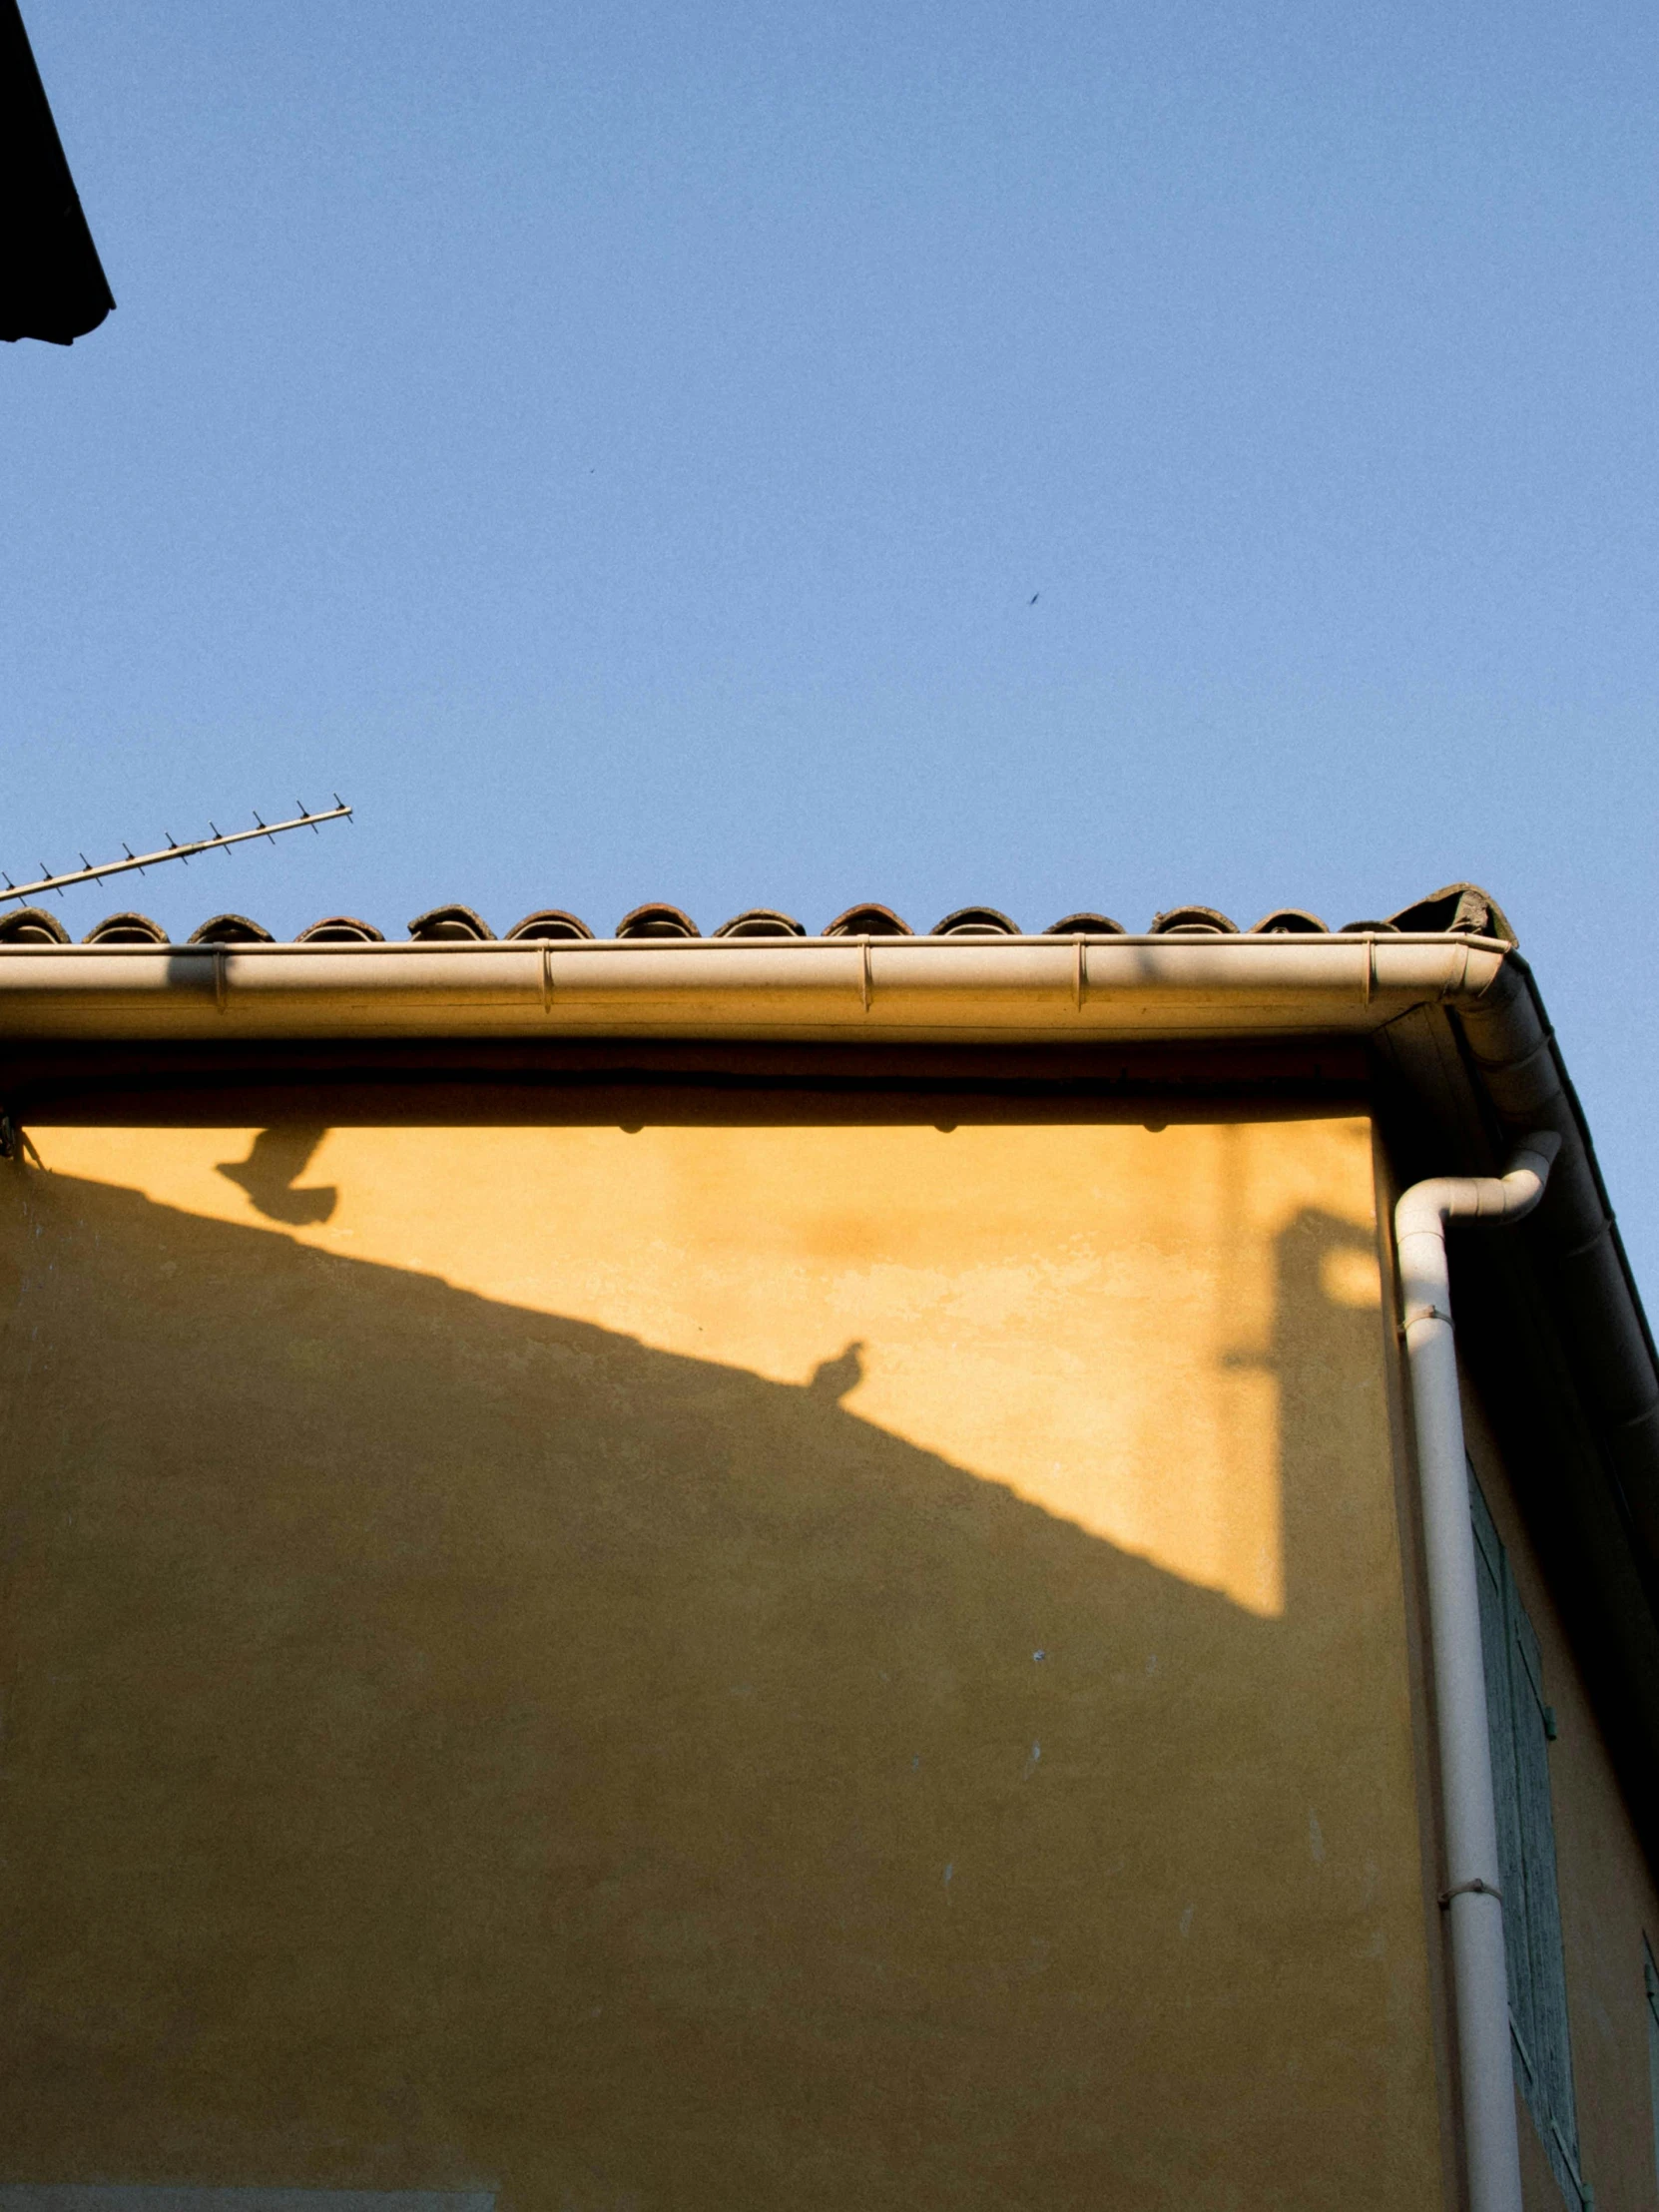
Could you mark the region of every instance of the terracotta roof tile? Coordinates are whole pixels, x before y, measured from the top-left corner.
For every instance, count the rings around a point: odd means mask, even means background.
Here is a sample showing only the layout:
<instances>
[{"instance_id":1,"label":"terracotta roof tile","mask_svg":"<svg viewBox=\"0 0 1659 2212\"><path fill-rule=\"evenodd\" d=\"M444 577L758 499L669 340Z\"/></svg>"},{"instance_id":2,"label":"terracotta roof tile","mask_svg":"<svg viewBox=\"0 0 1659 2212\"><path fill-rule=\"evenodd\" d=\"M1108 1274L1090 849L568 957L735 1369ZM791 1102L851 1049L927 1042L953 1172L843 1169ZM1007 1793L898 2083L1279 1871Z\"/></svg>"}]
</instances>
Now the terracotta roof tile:
<instances>
[{"instance_id":1,"label":"terracotta roof tile","mask_svg":"<svg viewBox=\"0 0 1659 2212\"><path fill-rule=\"evenodd\" d=\"M1121 924L1109 917L1098 913L1084 911L1066 915L1042 933L1050 935L1122 935L1127 933Z\"/></svg>"},{"instance_id":2,"label":"terracotta roof tile","mask_svg":"<svg viewBox=\"0 0 1659 2212\"><path fill-rule=\"evenodd\" d=\"M409 938L419 941L493 941L493 931L476 911L464 905L450 904L435 907L414 918L408 925Z\"/></svg>"},{"instance_id":3,"label":"terracotta roof tile","mask_svg":"<svg viewBox=\"0 0 1659 2212\"><path fill-rule=\"evenodd\" d=\"M594 931L579 917L563 909L544 908L536 910L527 915L506 932L506 940L592 940Z\"/></svg>"},{"instance_id":4,"label":"terracotta roof tile","mask_svg":"<svg viewBox=\"0 0 1659 2212\"><path fill-rule=\"evenodd\" d=\"M714 934L718 937L803 937L807 934L804 924L777 909L753 908L746 910L720 926Z\"/></svg>"},{"instance_id":5,"label":"terracotta roof tile","mask_svg":"<svg viewBox=\"0 0 1659 2212\"><path fill-rule=\"evenodd\" d=\"M1390 917L1344 923L1341 933L1401 931L1426 934L1458 932L1517 941L1509 921L1490 896L1476 885L1457 881L1401 909ZM616 926L615 937L624 940L688 939L702 935L697 922L683 910L664 901L634 907ZM414 941L494 941L491 927L474 908L452 903L432 908L408 924ZM912 926L890 906L862 901L846 908L820 931L824 937L912 936ZM0 945L60 945L70 940L61 922L44 908L27 907L0 914ZM1218 909L1190 903L1156 915L1145 933L1159 935L1227 935L1240 933L1238 924ZM549 906L531 911L505 933L509 940L592 940L594 932L579 915ZM802 938L809 933L802 923L778 909L754 906L737 914L713 932L716 937ZM934 925L931 936L1018 936L1022 926L998 909L979 905L957 908ZM122 912L108 916L86 935L87 944L166 944L167 936L158 924L141 914ZM274 941L262 924L243 914L227 913L213 917L193 933L190 943L250 944ZM347 915L330 915L310 925L294 941L336 943L383 941L382 933L370 923ZM1327 933L1330 926L1308 908L1274 907L1252 926L1251 934ZM1120 923L1098 910L1077 910L1048 925L1041 934L1114 936L1126 933Z\"/></svg>"},{"instance_id":6,"label":"terracotta roof tile","mask_svg":"<svg viewBox=\"0 0 1659 2212\"><path fill-rule=\"evenodd\" d=\"M165 945L170 941L164 929L150 917L130 910L107 916L88 932L83 942L89 944L134 944Z\"/></svg>"},{"instance_id":7,"label":"terracotta roof tile","mask_svg":"<svg viewBox=\"0 0 1659 2212\"><path fill-rule=\"evenodd\" d=\"M858 936L906 936L912 934L910 926L889 907L874 903L860 903L849 907L827 926L823 934L828 937Z\"/></svg>"},{"instance_id":8,"label":"terracotta roof tile","mask_svg":"<svg viewBox=\"0 0 1659 2212\"><path fill-rule=\"evenodd\" d=\"M383 933L371 924L354 917L337 915L323 918L299 932L297 942L348 942L383 941Z\"/></svg>"},{"instance_id":9,"label":"terracotta roof tile","mask_svg":"<svg viewBox=\"0 0 1659 2212\"><path fill-rule=\"evenodd\" d=\"M1327 925L1320 917L1305 909L1291 908L1280 908L1271 911L1253 925L1250 934L1329 934Z\"/></svg>"},{"instance_id":10,"label":"terracotta roof tile","mask_svg":"<svg viewBox=\"0 0 1659 2212\"><path fill-rule=\"evenodd\" d=\"M238 913L228 912L213 917L194 931L188 941L192 944L208 943L223 944L269 943L275 941L271 932L258 922Z\"/></svg>"},{"instance_id":11,"label":"terracotta roof tile","mask_svg":"<svg viewBox=\"0 0 1659 2212\"><path fill-rule=\"evenodd\" d=\"M935 924L930 934L936 936L996 936L1001 935L1016 936L1022 933L1018 925L1001 911L984 906L967 906L952 911Z\"/></svg>"},{"instance_id":12,"label":"terracotta roof tile","mask_svg":"<svg viewBox=\"0 0 1659 2212\"><path fill-rule=\"evenodd\" d=\"M1187 905L1168 910L1155 917L1149 933L1157 935L1224 935L1240 933L1236 922L1219 910L1199 905Z\"/></svg>"},{"instance_id":13,"label":"terracotta roof tile","mask_svg":"<svg viewBox=\"0 0 1659 2212\"><path fill-rule=\"evenodd\" d=\"M45 909L32 907L10 910L0 917L0 944L65 944L71 941L67 930L57 917Z\"/></svg>"},{"instance_id":14,"label":"terracotta roof tile","mask_svg":"<svg viewBox=\"0 0 1659 2212\"><path fill-rule=\"evenodd\" d=\"M668 903L655 902L642 905L632 910L618 923L615 934L618 939L696 938L701 934L697 924L681 909Z\"/></svg>"}]
</instances>

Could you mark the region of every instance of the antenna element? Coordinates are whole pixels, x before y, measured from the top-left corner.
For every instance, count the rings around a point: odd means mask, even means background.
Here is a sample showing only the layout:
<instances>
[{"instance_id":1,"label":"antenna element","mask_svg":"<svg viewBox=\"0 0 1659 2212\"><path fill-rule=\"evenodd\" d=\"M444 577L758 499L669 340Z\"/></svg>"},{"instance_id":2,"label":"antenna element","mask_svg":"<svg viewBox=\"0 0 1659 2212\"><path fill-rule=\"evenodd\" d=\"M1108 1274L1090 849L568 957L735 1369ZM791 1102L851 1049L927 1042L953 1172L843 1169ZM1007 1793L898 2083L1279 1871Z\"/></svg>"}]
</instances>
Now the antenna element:
<instances>
[{"instance_id":1,"label":"antenna element","mask_svg":"<svg viewBox=\"0 0 1659 2212\"><path fill-rule=\"evenodd\" d=\"M47 892L105 878L173 859L187 860L198 853L265 836L273 838L280 832L335 820L351 820L354 809L338 800L332 810L312 814L302 809L298 818L266 826L256 812L257 829L227 833L216 832L208 838L180 844L171 838L166 848L136 857L124 842L125 859L53 875L43 861L41 878L17 887L5 876L7 888L0 896L0 905L12 899L24 901Z\"/></svg>"}]
</instances>

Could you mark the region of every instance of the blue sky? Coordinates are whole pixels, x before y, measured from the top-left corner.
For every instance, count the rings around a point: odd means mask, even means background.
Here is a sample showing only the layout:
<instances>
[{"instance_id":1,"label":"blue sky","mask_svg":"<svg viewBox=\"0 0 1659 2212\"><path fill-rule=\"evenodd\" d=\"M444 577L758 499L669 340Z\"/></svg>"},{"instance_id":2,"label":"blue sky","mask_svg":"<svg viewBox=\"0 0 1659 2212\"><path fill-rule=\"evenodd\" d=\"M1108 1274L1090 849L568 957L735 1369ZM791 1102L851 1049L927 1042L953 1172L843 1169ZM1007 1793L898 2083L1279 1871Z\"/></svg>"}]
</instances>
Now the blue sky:
<instances>
[{"instance_id":1,"label":"blue sky","mask_svg":"<svg viewBox=\"0 0 1659 2212\"><path fill-rule=\"evenodd\" d=\"M1347 921L1468 876L1497 893L1541 974L1643 1280L1659 1275L1659 1185L1646 1124L1659 1074L1641 927L1657 893L1652 730L1659 679L1655 384L1659 17L1647 6L1223 5L1164 0L784 5L296 0L278 9L26 0L34 44L120 309L74 349L4 348L0 862L13 872L344 793L359 826L146 878L139 902L177 932L232 904L284 931L343 907L398 933L418 909L459 897L502 928L535 904L570 905L603 930L640 899L672 898L710 928L744 904L780 904L816 927L856 897L890 901L920 927L964 901L994 902L1031 927L1088 904L1131 925L1193 899L1249 920L1283 902ZM113 886L65 901L77 933L126 896Z\"/></svg>"}]
</instances>

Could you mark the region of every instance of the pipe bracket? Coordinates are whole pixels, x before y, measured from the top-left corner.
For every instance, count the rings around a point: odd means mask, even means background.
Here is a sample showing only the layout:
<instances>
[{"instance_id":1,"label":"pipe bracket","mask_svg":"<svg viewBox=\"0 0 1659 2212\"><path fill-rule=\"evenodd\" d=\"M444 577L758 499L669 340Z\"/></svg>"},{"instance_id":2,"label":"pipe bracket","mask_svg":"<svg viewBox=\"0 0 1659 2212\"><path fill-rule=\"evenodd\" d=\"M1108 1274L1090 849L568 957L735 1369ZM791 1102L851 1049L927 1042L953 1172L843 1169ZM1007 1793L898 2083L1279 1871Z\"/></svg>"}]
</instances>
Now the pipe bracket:
<instances>
[{"instance_id":1,"label":"pipe bracket","mask_svg":"<svg viewBox=\"0 0 1659 2212\"><path fill-rule=\"evenodd\" d=\"M1496 1885L1488 1883L1481 1878L1477 1877L1458 1884L1439 1894L1437 1904L1442 1911L1447 1910L1457 1896L1467 1894L1493 1897L1501 1906L1503 1893Z\"/></svg>"}]
</instances>

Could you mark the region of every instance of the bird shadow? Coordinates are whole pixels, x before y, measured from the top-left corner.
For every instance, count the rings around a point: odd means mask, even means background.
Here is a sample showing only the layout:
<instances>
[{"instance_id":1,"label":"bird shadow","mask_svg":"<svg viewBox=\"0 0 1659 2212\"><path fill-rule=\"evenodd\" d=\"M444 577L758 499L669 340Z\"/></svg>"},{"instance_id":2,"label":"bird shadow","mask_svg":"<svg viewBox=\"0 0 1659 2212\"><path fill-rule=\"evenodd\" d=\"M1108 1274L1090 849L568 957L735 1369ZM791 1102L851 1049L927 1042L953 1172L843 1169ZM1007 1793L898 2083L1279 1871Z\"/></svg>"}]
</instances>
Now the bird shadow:
<instances>
[{"instance_id":1,"label":"bird shadow","mask_svg":"<svg viewBox=\"0 0 1659 2212\"><path fill-rule=\"evenodd\" d=\"M819 1395L837 1402L846 1397L864 1379L863 1342L855 1339L835 1359L824 1361L815 1370L810 1380L809 1388Z\"/></svg>"},{"instance_id":2,"label":"bird shadow","mask_svg":"<svg viewBox=\"0 0 1659 2212\"><path fill-rule=\"evenodd\" d=\"M290 1226L316 1225L331 1219L338 1202L337 1186L292 1187L315 1153L327 1130L323 1124L293 1123L265 1128L257 1136L246 1161L219 1163L216 1171L241 1187L255 1208L267 1218Z\"/></svg>"}]
</instances>

